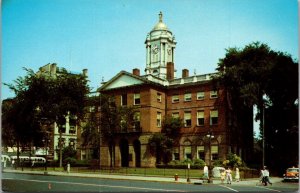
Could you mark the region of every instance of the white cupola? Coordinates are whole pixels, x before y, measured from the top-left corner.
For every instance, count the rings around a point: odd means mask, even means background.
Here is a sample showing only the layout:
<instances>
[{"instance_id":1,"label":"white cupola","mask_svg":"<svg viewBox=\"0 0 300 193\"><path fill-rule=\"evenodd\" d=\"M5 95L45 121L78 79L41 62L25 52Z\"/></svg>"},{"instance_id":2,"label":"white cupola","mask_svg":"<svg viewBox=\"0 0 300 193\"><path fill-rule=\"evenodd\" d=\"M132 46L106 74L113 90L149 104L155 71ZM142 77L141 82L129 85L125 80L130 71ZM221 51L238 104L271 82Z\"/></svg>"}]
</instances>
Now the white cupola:
<instances>
[{"instance_id":1,"label":"white cupola","mask_svg":"<svg viewBox=\"0 0 300 193\"><path fill-rule=\"evenodd\" d=\"M146 67L145 71L146 75L151 74L162 79L166 79L167 75L167 63L170 62L174 63L174 51L176 44L175 37L172 33L168 28L164 22L163 24L163 15L161 11L159 14L159 20L158 22L148 34L145 42L146 46Z\"/></svg>"}]
</instances>

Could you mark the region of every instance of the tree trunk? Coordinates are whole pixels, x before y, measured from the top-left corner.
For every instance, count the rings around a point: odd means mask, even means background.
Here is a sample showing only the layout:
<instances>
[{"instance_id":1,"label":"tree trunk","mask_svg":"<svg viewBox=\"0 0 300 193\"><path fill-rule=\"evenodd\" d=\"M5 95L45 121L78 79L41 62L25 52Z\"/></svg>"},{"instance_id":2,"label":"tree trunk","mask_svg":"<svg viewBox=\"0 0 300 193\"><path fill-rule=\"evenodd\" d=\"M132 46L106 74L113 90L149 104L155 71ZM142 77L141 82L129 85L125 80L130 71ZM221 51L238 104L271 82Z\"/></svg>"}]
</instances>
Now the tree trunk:
<instances>
[{"instance_id":1,"label":"tree trunk","mask_svg":"<svg viewBox=\"0 0 300 193\"><path fill-rule=\"evenodd\" d=\"M265 165L265 139L264 118L264 104L263 97L262 93L259 97L259 101L258 108L260 113L259 114L260 125L260 129L262 136L262 167L266 166Z\"/></svg>"},{"instance_id":2,"label":"tree trunk","mask_svg":"<svg viewBox=\"0 0 300 193\"><path fill-rule=\"evenodd\" d=\"M59 167L62 167L62 140L61 142L62 138L62 132L59 128L59 160L60 158L59 163Z\"/></svg>"}]
</instances>

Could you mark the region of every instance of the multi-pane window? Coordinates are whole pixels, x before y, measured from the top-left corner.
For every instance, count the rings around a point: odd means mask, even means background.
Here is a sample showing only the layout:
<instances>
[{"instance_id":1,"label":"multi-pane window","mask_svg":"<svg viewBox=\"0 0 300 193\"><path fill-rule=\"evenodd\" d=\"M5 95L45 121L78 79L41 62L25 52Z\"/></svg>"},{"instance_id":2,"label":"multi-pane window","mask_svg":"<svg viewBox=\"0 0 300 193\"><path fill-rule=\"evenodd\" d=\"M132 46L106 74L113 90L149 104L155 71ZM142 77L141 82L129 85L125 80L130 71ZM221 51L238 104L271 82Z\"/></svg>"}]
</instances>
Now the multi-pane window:
<instances>
[{"instance_id":1,"label":"multi-pane window","mask_svg":"<svg viewBox=\"0 0 300 193\"><path fill-rule=\"evenodd\" d=\"M197 114L197 125L199 126L203 126L204 124L204 111L198 111Z\"/></svg>"},{"instance_id":2,"label":"multi-pane window","mask_svg":"<svg viewBox=\"0 0 300 193\"><path fill-rule=\"evenodd\" d=\"M218 124L218 110L211 110L210 113L210 125L213 125Z\"/></svg>"},{"instance_id":3,"label":"multi-pane window","mask_svg":"<svg viewBox=\"0 0 300 193\"><path fill-rule=\"evenodd\" d=\"M140 93L135 93L134 96L134 105L140 105Z\"/></svg>"},{"instance_id":4,"label":"multi-pane window","mask_svg":"<svg viewBox=\"0 0 300 193\"><path fill-rule=\"evenodd\" d=\"M202 92L197 92L197 100L203 100L204 98L204 92L200 91Z\"/></svg>"},{"instance_id":5,"label":"multi-pane window","mask_svg":"<svg viewBox=\"0 0 300 193\"><path fill-rule=\"evenodd\" d=\"M184 149L184 158L187 159L192 159L191 148L191 146L185 146Z\"/></svg>"},{"instance_id":6,"label":"multi-pane window","mask_svg":"<svg viewBox=\"0 0 300 193\"><path fill-rule=\"evenodd\" d=\"M121 106L126 106L127 104L127 94L122 94L121 97Z\"/></svg>"},{"instance_id":7,"label":"multi-pane window","mask_svg":"<svg viewBox=\"0 0 300 193\"><path fill-rule=\"evenodd\" d=\"M214 90L215 91L210 91L210 98L217 98L218 96L218 91Z\"/></svg>"},{"instance_id":8,"label":"multi-pane window","mask_svg":"<svg viewBox=\"0 0 300 193\"><path fill-rule=\"evenodd\" d=\"M191 101L192 99L192 94L190 93L185 93L184 96L184 101Z\"/></svg>"},{"instance_id":9,"label":"multi-pane window","mask_svg":"<svg viewBox=\"0 0 300 193\"><path fill-rule=\"evenodd\" d=\"M191 125L191 112L184 112L184 126L186 127L190 127Z\"/></svg>"},{"instance_id":10,"label":"multi-pane window","mask_svg":"<svg viewBox=\"0 0 300 193\"><path fill-rule=\"evenodd\" d=\"M179 148L175 148L173 149L172 160L179 160Z\"/></svg>"},{"instance_id":11,"label":"multi-pane window","mask_svg":"<svg viewBox=\"0 0 300 193\"><path fill-rule=\"evenodd\" d=\"M172 98L172 103L176 103L179 102L179 95L177 94L175 95L173 95Z\"/></svg>"},{"instance_id":12,"label":"multi-pane window","mask_svg":"<svg viewBox=\"0 0 300 193\"><path fill-rule=\"evenodd\" d=\"M161 127L162 119L161 120L162 115L161 112L157 112L157 127Z\"/></svg>"},{"instance_id":13,"label":"multi-pane window","mask_svg":"<svg viewBox=\"0 0 300 193\"><path fill-rule=\"evenodd\" d=\"M179 112L173 112L172 114L172 118L179 118Z\"/></svg>"},{"instance_id":14,"label":"multi-pane window","mask_svg":"<svg viewBox=\"0 0 300 193\"><path fill-rule=\"evenodd\" d=\"M162 102L162 97L161 93L157 93L157 102Z\"/></svg>"},{"instance_id":15,"label":"multi-pane window","mask_svg":"<svg viewBox=\"0 0 300 193\"><path fill-rule=\"evenodd\" d=\"M212 145L211 148L211 160L217 160L218 158L218 145Z\"/></svg>"},{"instance_id":16,"label":"multi-pane window","mask_svg":"<svg viewBox=\"0 0 300 193\"><path fill-rule=\"evenodd\" d=\"M75 134L76 132L76 119L69 119L69 134Z\"/></svg>"},{"instance_id":17,"label":"multi-pane window","mask_svg":"<svg viewBox=\"0 0 300 193\"><path fill-rule=\"evenodd\" d=\"M205 160L204 146L197 146L197 159L200 159Z\"/></svg>"}]
</instances>

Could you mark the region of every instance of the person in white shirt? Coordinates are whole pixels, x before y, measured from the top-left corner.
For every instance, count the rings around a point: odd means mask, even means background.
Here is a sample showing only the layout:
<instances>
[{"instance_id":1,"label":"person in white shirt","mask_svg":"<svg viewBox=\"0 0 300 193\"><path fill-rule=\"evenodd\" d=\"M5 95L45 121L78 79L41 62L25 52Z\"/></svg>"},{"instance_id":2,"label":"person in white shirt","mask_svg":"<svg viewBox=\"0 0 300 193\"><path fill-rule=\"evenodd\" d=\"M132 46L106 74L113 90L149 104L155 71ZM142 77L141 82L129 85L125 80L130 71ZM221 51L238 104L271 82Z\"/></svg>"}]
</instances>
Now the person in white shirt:
<instances>
[{"instance_id":1,"label":"person in white shirt","mask_svg":"<svg viewBox=\"0 0 300 193\"><path fill-rule=\"evenodd\" d=\"M266 187L268 183L271 185L273 184L270 182L269 176L269 172L266 166L264 166L263 175L263 181Z\"/></svg>"},{"instance_id":2,"label":"person in white shirt","mask_svg":"<svg viewBox=\"0 0 300 193\"><path fill-rule=\"evenodd\" d=\"M232 180L232 176L231 172L232 172L229 166L225 171L226 175L227 184L231 184Z\"/></svg>"},{"instance_id":3,"label":"person in white shirt","mask_svg":"<svg viewBox=\"0 0 300 193\"><path fill-rule=\"evenodd\" d=\"M208 179L208 174L209 176L208 171L208 167L209 166L205 165L203 171L203 178Z\"/></svg>"}]
</instances>

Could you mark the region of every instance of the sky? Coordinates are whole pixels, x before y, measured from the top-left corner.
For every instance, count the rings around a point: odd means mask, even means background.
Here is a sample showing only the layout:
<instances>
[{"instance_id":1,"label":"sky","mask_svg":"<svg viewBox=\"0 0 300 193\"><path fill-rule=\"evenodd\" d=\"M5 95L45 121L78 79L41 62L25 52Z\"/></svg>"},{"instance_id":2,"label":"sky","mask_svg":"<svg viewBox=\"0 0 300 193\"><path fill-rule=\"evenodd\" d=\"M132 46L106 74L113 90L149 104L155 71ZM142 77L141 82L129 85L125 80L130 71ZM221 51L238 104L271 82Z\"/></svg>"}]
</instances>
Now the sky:
<instances>
[{"instance_id":1,"label":"sky","mask_svg":"<svg viewBox=\"0 0 300 193\"><path fill-rule=\"evenodd\" d=\"M22 67L30 68L36 71L42 66L51 63L57 63L59 67L63 67L70 71L79 73L88 68L89 84L95 91L101 84L102 77L106 82L122 70L131 72L133 68L140 68L142 75L146 66L146 49L144 43L147 35L158 21L158 14L162 10L164 22L175 36L177 43L175 51L175 68L177 72L176 76L180 78L182 69L187 68L192 73L202 74L215 72L219 59L224 58L227 49L231 47L242 48L246 45L257 41L268 44L274 50L289 53L294 59L298 60L298 34L298 0L146 0L142 1L138 0L2 0L2 53L1 70L2 74L1 95L2 99L15 96L3 83L11 83L19 77L26 74Z\"/></svg>"}]
</instances>

